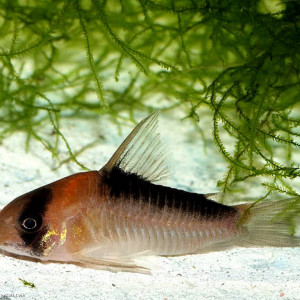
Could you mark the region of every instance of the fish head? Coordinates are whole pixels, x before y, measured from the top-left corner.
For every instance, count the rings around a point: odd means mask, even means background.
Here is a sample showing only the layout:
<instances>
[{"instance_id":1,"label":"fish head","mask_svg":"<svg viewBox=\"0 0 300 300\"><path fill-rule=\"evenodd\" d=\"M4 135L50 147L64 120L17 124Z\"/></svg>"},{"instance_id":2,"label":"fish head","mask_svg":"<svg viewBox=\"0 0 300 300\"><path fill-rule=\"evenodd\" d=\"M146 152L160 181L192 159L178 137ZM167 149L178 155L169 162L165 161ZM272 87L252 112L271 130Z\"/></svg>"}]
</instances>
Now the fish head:
<instances>
[{"instance_id":1,"label":"fish head","mask_svg":"<svg viewBox=\"0 0 300 300\"><path fill-rule=\"evenodd\" d=\"M46 207L52 195L51 186L46 186L25 194L15 199L3 208L0 212L0 249L8 253L17 255L35 257L39 257L43 249L43 237L50 227L45 217Z\"/></svg>"},{"instance_id":2,"label":"fish head","mask_svg":"<svg viewBox=\"0 0 300 300\"><path fill-rule=\"evenodd\" d=\"M91 197L90 191L94 191L93 186L97 186L97 178L99 177L97 172L84 172L69 176L25 194L15 199L4 207L0 212L0 248L4 253L8 255L34 258L40 260L46 260L65 261L69 247L75 235L72 231L77 225L76 238L78 235L78 219Z\"/></svg>"}]
</instances>

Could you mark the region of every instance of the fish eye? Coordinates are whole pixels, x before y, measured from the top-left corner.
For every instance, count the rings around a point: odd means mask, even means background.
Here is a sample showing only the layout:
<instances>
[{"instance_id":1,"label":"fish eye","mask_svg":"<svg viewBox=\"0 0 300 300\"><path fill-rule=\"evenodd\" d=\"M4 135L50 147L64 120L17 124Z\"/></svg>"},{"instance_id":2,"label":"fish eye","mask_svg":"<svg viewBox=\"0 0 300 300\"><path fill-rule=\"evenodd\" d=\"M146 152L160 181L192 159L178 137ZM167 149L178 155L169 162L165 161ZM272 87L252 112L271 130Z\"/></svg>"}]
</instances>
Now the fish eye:
<instances>
[{"instance_id":1,"label":"fish eye","mask_svg":"<svg viewBox=\"0 0 300 300\"><path fill-rule=\"evenodd\" d=\"M28 216L24 218L23 219L20 223L21 228L26 231L28 232L32 232L35 231L40 228L41 224L42 224L42 220L40 216Z\"/></svg>"},{"instance_id":2,"label":"fish eye","mask_svg":"<svg viewBox=\"0 0 300 300\"><path fill-rule=\"evenodd\" d=\"M35 219L31 218L26 218L23 222L22 224L23 228L30 230L32 230L36 228L37 227L37 223Z\"/></svg>"}]
</instances>

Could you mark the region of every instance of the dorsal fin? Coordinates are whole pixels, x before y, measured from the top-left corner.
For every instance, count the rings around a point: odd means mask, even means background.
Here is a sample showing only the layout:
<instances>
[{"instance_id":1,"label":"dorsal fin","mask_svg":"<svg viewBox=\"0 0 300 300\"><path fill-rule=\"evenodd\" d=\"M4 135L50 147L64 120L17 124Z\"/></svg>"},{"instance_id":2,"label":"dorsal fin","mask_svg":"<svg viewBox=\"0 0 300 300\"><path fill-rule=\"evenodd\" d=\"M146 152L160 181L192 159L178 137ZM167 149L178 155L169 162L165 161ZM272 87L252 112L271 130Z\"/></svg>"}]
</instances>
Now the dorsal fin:
<instances>
[{"instance_id":1,"label":"dorsal fin","mask_svg":"<svg viewBox=\"0 0 300 300\"><path fill-rule=\"evenodd\" d=\"M144 179L152 182L160 180L168 177L169 173L165 160L166 154L162 146L160 139L160 135L156 131L158 124L158 112L156 110L144 119L136 126L119 147L113 155L106 165L107 171L111 171L115 167L119 168L125 172L138 175Z\"/></svg>"}]
</instances>

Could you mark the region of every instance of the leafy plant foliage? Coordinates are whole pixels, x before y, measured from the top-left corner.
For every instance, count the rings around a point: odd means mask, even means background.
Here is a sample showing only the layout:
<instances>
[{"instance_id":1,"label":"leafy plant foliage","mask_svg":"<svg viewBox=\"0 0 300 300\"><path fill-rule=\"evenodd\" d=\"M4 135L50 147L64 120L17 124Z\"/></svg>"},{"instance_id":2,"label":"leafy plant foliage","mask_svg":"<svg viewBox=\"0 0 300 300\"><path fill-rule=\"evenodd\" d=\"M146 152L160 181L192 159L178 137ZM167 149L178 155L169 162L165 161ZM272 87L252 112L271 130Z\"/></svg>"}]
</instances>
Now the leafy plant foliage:
<instances>
[{"instance_id":1,"label":"leafy plant foliage","mask_svg":"<svg viewBox=\"0 0 300 300\"><path fill-rule=\"evenodd\" d=\"M299 178L299 166L295 163L300 144L299 120L299 35L300 9L298 1L249 0L245 1L223 0L109 0L46 0L42 1L24 0L0 0L0 138L21 130L27 133L27 147L31 138L39 139L54 156L58 156L58 144L61 140L66 144L71 158L78 163L60 128L61 117L74 116L109 115L113 121L118 122L125 116L119 112L128 112L128 116L133 120L135 111L170 110L179 106L195 123L197 128L209 125L201 123L201 115L208 108L214 140L221 153L228 162L228 171L219 183L223 191L227 191L252 178L259 178L268 191L265 196L274 191L294 196L299 195L291 186L291 180ZM56 143L51 143L41 132L42 124L51 123L56 135Z\"/></svg>"}]
</instances>

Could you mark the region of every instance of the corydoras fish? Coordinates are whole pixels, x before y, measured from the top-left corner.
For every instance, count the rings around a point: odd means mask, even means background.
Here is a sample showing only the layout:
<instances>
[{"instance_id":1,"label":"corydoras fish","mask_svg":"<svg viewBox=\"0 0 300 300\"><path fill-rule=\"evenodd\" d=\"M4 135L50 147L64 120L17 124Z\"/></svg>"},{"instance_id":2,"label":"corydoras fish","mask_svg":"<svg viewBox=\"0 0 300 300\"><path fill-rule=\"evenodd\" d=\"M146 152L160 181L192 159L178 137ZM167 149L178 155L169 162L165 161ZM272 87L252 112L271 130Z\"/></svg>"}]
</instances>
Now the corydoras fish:
<instances>
[{"instance_id":1,"label":"corydoras fish","mask_svg":"<svg viewBox=\"0 0 300 300\"><path fill-rule=\"evenodd\" d=\"M292 235L290 217L300 208L296 198L274 202L226 206L209 199L210 195L192 193L160 185L153 183L164 177L168 171L164 161L165 157L159 137L156 131L158 113L154 112L138 124L113 155L106 165L98 171L94 171L78 173L49 184L16 198L0 211L0 248L3 253L25 259L78 264L86 267L133 271L148 271L139 262L148 256L171 256L201 253L226 249L234 247L257 247L264 246L287 247L296 247L300 245L300 238ZM291 213L279 214L283 210L287 211L287 207Z\"/></svg>"}]
</instances>

